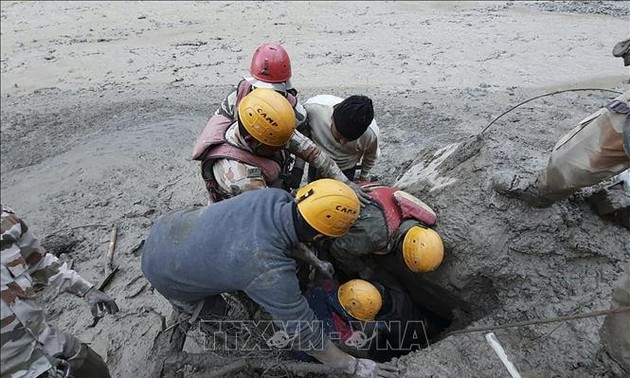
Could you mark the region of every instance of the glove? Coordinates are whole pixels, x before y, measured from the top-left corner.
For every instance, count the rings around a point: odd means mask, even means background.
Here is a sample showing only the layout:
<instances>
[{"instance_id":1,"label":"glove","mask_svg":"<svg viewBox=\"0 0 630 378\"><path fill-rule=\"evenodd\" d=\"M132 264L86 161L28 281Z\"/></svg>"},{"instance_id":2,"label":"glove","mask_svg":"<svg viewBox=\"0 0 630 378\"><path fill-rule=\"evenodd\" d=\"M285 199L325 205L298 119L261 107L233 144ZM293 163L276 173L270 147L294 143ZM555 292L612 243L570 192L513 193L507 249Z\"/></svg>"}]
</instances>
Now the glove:
<instances>
[{"instance_id":1,"label":"glove","mask_svg":"<svg viewBox=\"0 0 630 378\"><path fill-rule=\"evenodd\" d=\"M358 378L393 378L397 377L399 373L399 369L391 364L383 363L377 363L371 360L367 359L357 359L356 362L355 373L351 376Z\"/></svg>"},{"instance_id":2,"label":"glove","mask_svg":"<svg viewBox=\"0 0 630 378\"><path fill-rule=\"evenodd\" d=\"M363 206L365 206L371 203L371 199L367 193L359 186L356 183L352 182L348 183L348 184L358 196L359 200Z\"/></svg>"},{"instance_id":3,"label":"glove","mask_svg":"<svg viewBox=\"0 0 630 378\"><path fill-rule=\"evenodd\" d=\"M287 179L286 182L289 187L293 189L295 189L299 188L301 183L304 171L303 169L299 168L296 167L291 170L290 175Z\"/></svg>"},{"instance_id":4,"label":"glove","mask_svg":"<svg viewBox=\"0 0 630 378\"><path fill-rule=\"evenodd\" d=\"M332 264L330 262L326 261L320 261L318 268L322 274L323 274L329 278L332 279L334 274L334 268Z\"/></svg>"},{"instance_id":5,"label":"glove","mask_svg":"<svg viewBox=\"0 0 630 378\"><path fill-rule=\"evenodd\" d=\"M94 287L93 287L85 294L85 298L90 306L91 313L94 318L97 318L99 314L99 310L101 311L105 311L110 314L114 314L120 310L114 300L109 297L108 295Z\"/></svg>"}]
</instances>

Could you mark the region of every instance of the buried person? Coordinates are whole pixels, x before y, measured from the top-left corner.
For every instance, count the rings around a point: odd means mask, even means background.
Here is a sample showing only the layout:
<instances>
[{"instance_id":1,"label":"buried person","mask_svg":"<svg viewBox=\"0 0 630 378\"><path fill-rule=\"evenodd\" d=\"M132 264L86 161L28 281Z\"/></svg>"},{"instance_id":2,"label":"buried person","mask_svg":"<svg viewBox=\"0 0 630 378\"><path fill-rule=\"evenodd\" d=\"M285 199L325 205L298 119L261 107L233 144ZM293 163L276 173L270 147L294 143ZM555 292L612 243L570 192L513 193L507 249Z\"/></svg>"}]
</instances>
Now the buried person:
<instances>
[{"instance_id":1,"label":"buried person","mask_svg":"<svg viewBox=\"0 0 630 378\"><path fill-rule=\"evenodd\" d=\"M316 315L322 321L325 332L345 351L357 357L365 357L379 361L386 361L427 345L430 339L437 335L424 316L420 312L404 289L394 280L380 280L388 285L376 281L368 281L360 279L353 279L341 285L335 280L326 279L318 286L308 289L305 295Z\"/></svg>"},{"instance_id":2,"label":"buried person","mask_svg":"<svg viewBox=\"0 0 630 378\"><path fill-rule=\"evenodd\" d=\"M177 310L207 319L226 314L226 306L220 294L240 289L271 315L277 327L296 339L292 347L307 353L319 361L342 372L359 377L391 377L396 369L387 365L380 365L371 360L355 358L341 351L324 334L305 298L300 292L292 250L298 248L299 244L326 237L335 238L344 235L358 216L361 203L350 187L336 180L322 179L297 190L296 200L286 191L272 188L250 191L231 199L198 209L176 211L160 217L152 228L143 248L141 265L144 275L156 290L170 301Z\"/></svg>"}]
</instances>

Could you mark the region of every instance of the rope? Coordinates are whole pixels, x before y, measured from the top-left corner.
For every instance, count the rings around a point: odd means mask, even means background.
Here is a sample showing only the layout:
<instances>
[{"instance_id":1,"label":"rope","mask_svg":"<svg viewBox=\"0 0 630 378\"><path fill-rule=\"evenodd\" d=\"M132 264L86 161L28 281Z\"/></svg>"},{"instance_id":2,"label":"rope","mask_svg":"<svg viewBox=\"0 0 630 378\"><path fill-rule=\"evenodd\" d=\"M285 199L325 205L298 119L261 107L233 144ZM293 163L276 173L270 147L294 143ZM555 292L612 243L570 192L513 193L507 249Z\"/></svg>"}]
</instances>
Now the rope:
<instances>
[{"instance_id":1,"label":"rope","mask_svg":"<svg viewBox=\"0 0 630 378\"><path fill-rule=\"evenodd\" d=\"M567 92L588 91L598 91L609 92L617 94L621 94L621 92L616 91L607 89L595 88L579 88L575 89L571 89L561 90L553 92L547 93L533 97L522 102L516 105L504 112L498 116L485 127L479 134L482 134L493 124L499 119L510 112L518 107L536 99L542 98L543 97L550 96L558 94Z\"/></svg>"},{"instance_id":2,"label":"rope","mask_svg":"<svg viewBox=\"0 0 630 378\"><path fill-rule=\"evenodd\" d=\"M595 317L611 314L630 312L630 306L625 306L617 308L605 310L601 310L565 316L556 317L544 319L540 319L528 321L517 322L500 325L483 327L471 328L468 329L449 332L446 336L457 335L478 332L482 332L526 326L567 321L571 320Z\"/></svg>"}]
</instances>

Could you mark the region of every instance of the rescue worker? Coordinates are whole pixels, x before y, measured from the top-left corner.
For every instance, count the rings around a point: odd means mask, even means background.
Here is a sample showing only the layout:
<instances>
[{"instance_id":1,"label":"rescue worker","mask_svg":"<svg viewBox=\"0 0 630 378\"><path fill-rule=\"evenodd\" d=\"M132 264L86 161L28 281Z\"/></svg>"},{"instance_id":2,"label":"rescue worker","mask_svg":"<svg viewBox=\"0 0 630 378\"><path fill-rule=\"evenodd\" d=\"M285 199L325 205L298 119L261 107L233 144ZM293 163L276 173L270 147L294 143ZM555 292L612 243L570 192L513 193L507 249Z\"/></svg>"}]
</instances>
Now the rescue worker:
<instances>
[{"instance_id":1,"label":"rescue worker","mask_svg":"<svg viewBox=\"0 0 630 378\"><path fill-rule=\"evenodd\" d=\"M287 52L280 44L272 43L264 43L256 48L252 57L250 68L250 76L245 77L237 84L236 89L231 92L224 100L214 114L228 119L232 121L236 121L238 105L244 97L256 88L265 88L272 89L285 96L293 108L298 125L304 122L306 118L306 112L303 106L298 102L297 93L290 80L292 75L292 70L290 58Z\"/></svg>"},{"instance_id":2,"label":"rescue worker","mask_svg":"<svg viewBox=\"0 0 630 378\"><path fill-rule=\"evenodd\" d=\"M369 280L377 264L374 258L377 255L394 255L394 259L388 259L388 264L394 263L405 266L407 270L414 272L431 272L442 263L444 249L442 240L438 233L428 227L435 225L437 218L432 209L415 197L397 188L368 183L362 187L369 190L370 203L361 209L360 217L343 237L315 244L320 255L328 254L336 268L350 278L358 276Z\"/></svg>"},{"instance_id":3,"label":"rescue worker","mask_svg":"<svg viewBox=\"0 0 630 378\"><path fill-rule=\"evenodd\" d=\"M288 153L293 153L321 171L322 176L339 180L351 186L363 202L367 197L356 184L350 181L330 158L309 139L295 130L295 118L291 106L283 96L270 89L259 88L254 90L239 103L237 121L233 122L224 117L212 117L197 140L193 152L193 160L201 160L201 170L209 195L209 202L217 202L237 195L246 191L269 187L276 187L288 189L283 183L283 178L287 175L290 162Z\"/></svg>"},{"instance_id":4,"label":"rescue worker","mask_svg":"<svg viewBox=\"0 0 630 378\"><path fill-rule=\"evenodd\" d=\"M578 189L596 184L620 173L630 167L630 89L599 110L584 119L572 130L561 138L556 144L545 168L540 171L534 182L528 182L517 175L507 174L500 174L493 178L493 186L496 191L507 196L520 199L536 207L546 207L557 201L568 197ZM613 55L624 58L624 65L630 65L630 39L617 43L613 51Z\"/></svg>"},{"instance_id":5,"label":"rescue worker","mask_svg":"<svg viewBox=\"0 0 630 378\"><path fill-rule=\"evenodd\" d=\"M297 98L297 92L291 82L292 71L290 58L287 52L281 45L273 43L264 43L256 48L250 64L250 75L243 78L236 87L223 101L212 117L212 123L221 123L227 120L233 122L237 120L237 113L238 105L243 98L256 88L265 88L272 89L284 96L293 108L298 127L305 122L307 116L306 111ZM295 189L300 186L301 175L299 181L295 175L296 171L293 176L289 175L285 180L286 187ZM298 166L304 167L304 161L291 155L291 160L299 161Z\"/></svg>"},{"instance_id":6,"label":"rescue worker","mask_svg":"<svg viewBox=\"0 0 630 378\"><path fill-rule=\"evenodd\" d=\"M343 350L357 357L366 357L380 361L385 361L409 352L416 347L424 347L428 344L426 338L435 335L424 316L418 310L405 290L390 276L380 274L379 278L384 280L370 280L354 279L339 285L336 280L325 280L319 285L308 290L305 295L318 318L324 321L325 332L334 336Z\"/></svg>"},{"instance_id":7,"label":"rescue worker","mask_svg":"<svg viewBox=\"0 0 630 378\"><path fill-rule=\"evenodd\" d=\"M307 112L307 122L299 129L334 160L349 180L354 181L356 168L360 162L361 170L357 181L370 181L370 172L373 167L380 152L378 144L378 128L374 120L374 113L372 101L369 97L356 95L343 99L335 96L325 95L320 95L309 99L304 106ZM309 165L308 182L312 181L320 177L317 167ZM303 169L298 162L292 173L293 176L300 175L299 169Z\"/></svg>"},{"instance_id":8,"label":"rescue worker","mask_svg":"<svg viewBox=\"0 0 630 378\"><path fill-rule=\"evenodd\" d=\"M1 229L1 334L0 373L2 377L12 378L55 377L59 374L70 374L62 376L87 377L110 377L108 369L103 359L90 348L87 344L47 323L44 310L35 300L35 290L50 285L61 291L69 292L86 299L91 308L92 315L96 318L100 309L112 314L119 311L115 301L58 260L55 256L46 252L23 220L18 217L14 211L2 204Z\"/></svg>"},{"instance_id":9,"label":"rescue worker","mask_svg":"<svg viewBox=\"0 0 630 378\"><path fill-rule=\"evenodd\" d=\"M250 191L231 199L198 209L176 211L160 217L155 223L144 245L141 264L143 273L150 283L180 311L202 317L225 316L227 306L220 294L228 291L241 290L271 315L277 327L296 338L293 348L304 351L326 365L358 377L392 377L396 369L386 365L378 365L370 360L356 359L339 350L323 333L299 288L292 251L302 243L326 237L335 238L344 235L359 215L360 203L356 195L347 185L335 180L323 179L312 183L298 190L295 199L287 192L273 188Z\"/></svg>"}]
</instances>

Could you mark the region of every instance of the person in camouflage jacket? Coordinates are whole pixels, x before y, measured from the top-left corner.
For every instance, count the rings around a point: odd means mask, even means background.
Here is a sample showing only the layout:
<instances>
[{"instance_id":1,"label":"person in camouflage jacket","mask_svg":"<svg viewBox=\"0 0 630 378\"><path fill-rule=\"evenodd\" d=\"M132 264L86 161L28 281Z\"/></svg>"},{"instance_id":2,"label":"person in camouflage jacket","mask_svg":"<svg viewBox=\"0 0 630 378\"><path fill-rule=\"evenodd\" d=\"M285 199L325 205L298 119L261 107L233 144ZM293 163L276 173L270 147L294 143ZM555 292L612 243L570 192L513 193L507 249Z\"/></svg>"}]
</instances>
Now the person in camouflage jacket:
<instances>
[{"instance_id":1,"label":"person in camouflage jacket","mask_svg":"<svg viewBox=\"0 0 630 378\"><path fill-rule=\"evenodd\" d=\"M21 378L56 376L58 366L64 366L76 377L109 377L109 372L103 360L94 351L74 337L61 331L47 323L44 310L35 300L36 290L46 285L51 285L61 291L69 292L86 299L90 305L93 315L98 314L99 309L112 313L119 311L116 303L108 296L96 288L76 272L60 262L54 255L46 253L25 223L9 208L2 204L1 229L1 332L0 373L2 377Z\"/></svg>"}]
</instances>

